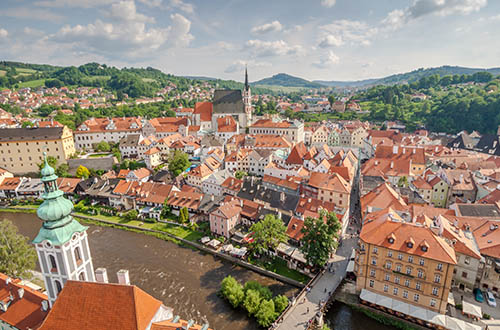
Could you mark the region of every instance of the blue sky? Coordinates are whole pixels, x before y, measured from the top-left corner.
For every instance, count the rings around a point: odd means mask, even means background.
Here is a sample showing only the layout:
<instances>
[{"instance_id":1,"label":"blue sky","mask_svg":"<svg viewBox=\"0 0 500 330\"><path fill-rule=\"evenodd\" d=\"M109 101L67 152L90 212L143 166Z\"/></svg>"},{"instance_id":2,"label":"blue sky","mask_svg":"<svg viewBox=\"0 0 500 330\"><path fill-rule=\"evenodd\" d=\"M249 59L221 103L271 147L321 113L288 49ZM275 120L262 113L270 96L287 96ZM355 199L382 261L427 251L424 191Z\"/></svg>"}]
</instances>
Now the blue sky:
<instances>
[{"instance_id":1,"label":"blue sky","mask_svg":"<svg viewBox=\"0 0 500 330\"><path fill-rule=\"evenodd\" d=\"M60 65L78 65L93 61L118 66L151 66L176 75L198 75L243 80L244 65L248 64L251 81L283 72L309 79L338 80L349 80L379 77L423 67L450 65L477 67L500 67L500 1L494 0L222 0L1 0L0 21L0 59Z\"/></svg>"}]
</instances>

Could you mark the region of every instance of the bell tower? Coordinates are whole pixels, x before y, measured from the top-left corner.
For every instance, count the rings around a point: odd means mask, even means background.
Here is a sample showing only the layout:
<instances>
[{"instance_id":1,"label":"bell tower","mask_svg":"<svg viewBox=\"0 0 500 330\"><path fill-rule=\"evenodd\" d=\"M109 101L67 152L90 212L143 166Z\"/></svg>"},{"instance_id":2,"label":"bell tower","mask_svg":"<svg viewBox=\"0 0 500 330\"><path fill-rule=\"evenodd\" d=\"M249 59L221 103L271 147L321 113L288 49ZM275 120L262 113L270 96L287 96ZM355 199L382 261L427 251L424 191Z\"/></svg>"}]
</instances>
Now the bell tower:
<instances>
[{"instance_id":1,"label":"bell tower","mask_svg":"<svg viewBox=\"0 0 500 330\"><path fill-rule=\"evenodd\" d=\"M44 201L37 210L37 215L43 222L38 234L33 241L36 249L50 304L52 306L67 280L94 281L94 271L86 231L88 227L83 226L71 216L73 204L63 196L63 192L57 186L55 170L48 164L45 152L45 163L41 172L44 189L42 196Z\"/></svg>"},{"instance_id":2,"label":"bell tower","mask_svg":"<svg viewBox=\"0 0 500 330\"><path fill-rule=\"evenodd\" d=\"M249 126L253 123L252 116L252 112L253 112L251 100L251 92L249 84L248 79L247 67L245 67L245 82L243 94L243 99L247 121L246 119L247 126Z\"/></svg>"}]
</instances>

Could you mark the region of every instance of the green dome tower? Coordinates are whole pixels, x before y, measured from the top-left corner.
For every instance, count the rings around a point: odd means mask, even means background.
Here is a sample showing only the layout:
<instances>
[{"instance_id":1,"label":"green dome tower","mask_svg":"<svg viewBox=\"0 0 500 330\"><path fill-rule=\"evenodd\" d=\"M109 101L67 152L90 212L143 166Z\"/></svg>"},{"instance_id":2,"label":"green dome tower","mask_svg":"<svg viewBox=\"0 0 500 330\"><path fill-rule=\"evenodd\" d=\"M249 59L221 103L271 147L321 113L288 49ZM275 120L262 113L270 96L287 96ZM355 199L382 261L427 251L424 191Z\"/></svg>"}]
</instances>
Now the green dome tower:
<instances>
[{"instance_id":1,"label":"green dome tower","mask_svg":"<svg viewBox=\"0 0 500 330\"><path fill-rule=\"evenodd\" d=\"M62 191L58 189L56 172L48 163L45 153L45 164L41 171L42 181L44 185L43 202L37 210L37 215L43 222L41 229L33 241L35 245L51 306L52 306L67 280L94 281L94 273L86 231L87 227L83 226L70 215L73 209L73 203L65 198Z\"/></svg>"}]
</instances>

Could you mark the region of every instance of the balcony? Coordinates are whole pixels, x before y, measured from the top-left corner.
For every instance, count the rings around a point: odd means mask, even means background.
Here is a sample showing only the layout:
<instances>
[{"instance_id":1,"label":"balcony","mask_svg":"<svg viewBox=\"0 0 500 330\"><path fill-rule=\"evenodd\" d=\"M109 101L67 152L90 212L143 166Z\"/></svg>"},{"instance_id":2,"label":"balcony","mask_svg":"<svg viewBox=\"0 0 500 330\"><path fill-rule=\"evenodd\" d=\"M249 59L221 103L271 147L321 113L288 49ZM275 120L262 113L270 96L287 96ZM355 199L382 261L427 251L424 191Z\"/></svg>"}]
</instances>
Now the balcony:
<instances>
[{"instance_id":1,"label":"balcony","mask_svg":"<svg viewBox=\"0 0 500 330\"><path fill-rule=\"evenodd\" d=\"M407 277L412 278L414 278L414 276L406 273L395 270L393 270L393 273Z\"/></svg>"}]
</instances>

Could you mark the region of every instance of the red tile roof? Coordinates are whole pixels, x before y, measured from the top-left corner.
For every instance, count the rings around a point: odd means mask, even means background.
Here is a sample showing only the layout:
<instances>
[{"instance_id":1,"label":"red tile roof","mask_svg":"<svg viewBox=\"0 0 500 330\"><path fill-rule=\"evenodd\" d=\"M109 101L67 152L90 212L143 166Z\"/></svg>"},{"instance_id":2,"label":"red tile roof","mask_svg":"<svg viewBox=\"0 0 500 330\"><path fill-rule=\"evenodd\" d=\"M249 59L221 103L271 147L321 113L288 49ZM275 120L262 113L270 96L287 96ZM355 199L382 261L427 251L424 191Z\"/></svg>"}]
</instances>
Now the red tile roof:
<instances>
[{"instance_id":1,"label":"red tile roof","mask_svg":"<svg viewBox=\"0 0 500 330\"><path fill-rule=\"evenodd\" d=\"M146 330L162 303L135 286L89 282L80 282L68 280L49 314L39 330L61 330L65 329L94 330L108 330L112 329L129 330Z\"/></svg>"},{"instance_id":2,"label":"red tile roof","mask_svg":"<svg viewBox=\"0 0 500 330\"><path fill-rule=\"evenodd\" d=\"M237 124L233 117L231 115L227 115L227 116L217 118L217 131L220 132L237 132Z\"/></svg>"},{"instance_id":3,"label":"red tile roof","mask_svg":"<svg viewBox=\"0 0 500 330\"><path fill-rule=\"evenodd\" d=\"M286 234L292 239L299 241L302 239L304 235L301 231L304 225L304 221L296 217L292 217L289 222L286 230Z\"/></svg>"},{"instance_id":4,"label":"red tile roof","mask_svg":"<svg viewBox=\"0 0 500 330\"><path fill-rule=\"evenodd\" d=\"M6 311L0 311L0 323L4 322L18 329L22 330L37 329L48 314L48 311L42 311L42 301L46 301L48 307L48 300L47 296L26 286L21 284L19 279L11 279L4 274L0 273L0 300L9 301L10 303ZM19 295L19 290L23 290L23 294L22 299ZM12 294L13 300L10 301L10 297ZM7 285L7 279L11 282Z\"/></svg>"},{"instance_id":5,"label":"red tile roof","mask_svg":"<svg viewBox=\"0 0 500 330\"><path fill-rule=\"evenodd\" d=\"M212 102L196 102L194 110L194 114L199 114L200 116L201 121L207 122L212 120L213 109L213 105Z\"/></svg>"}]
</instances>

